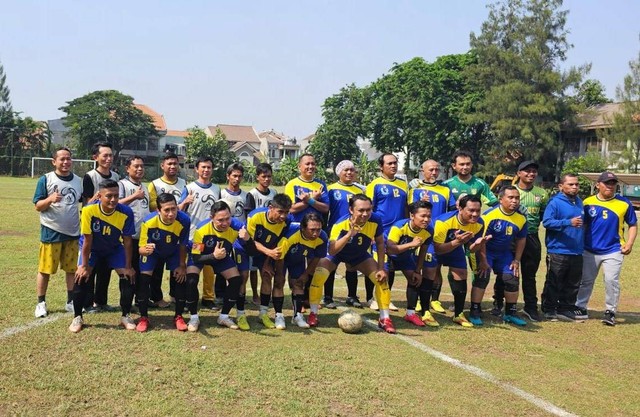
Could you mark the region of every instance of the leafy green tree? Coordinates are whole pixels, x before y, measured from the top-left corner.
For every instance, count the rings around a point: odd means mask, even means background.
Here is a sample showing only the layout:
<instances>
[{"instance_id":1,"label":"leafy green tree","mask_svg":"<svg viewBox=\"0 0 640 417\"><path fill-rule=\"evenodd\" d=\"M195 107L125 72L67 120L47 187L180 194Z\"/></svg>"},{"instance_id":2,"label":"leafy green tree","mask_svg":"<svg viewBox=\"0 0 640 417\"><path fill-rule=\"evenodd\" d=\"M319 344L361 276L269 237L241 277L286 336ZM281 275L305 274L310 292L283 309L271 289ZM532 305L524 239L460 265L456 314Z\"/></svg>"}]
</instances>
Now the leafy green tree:
<instances>
[{"instance_id":1,"label":"leafy green tree","mask_svg":"<svg viewBox=\"0 0 640 417\"><path fill-rule=\"evenodd\" d=\"M211 137L207 136L204 130L197 126L187 129L188 134L185 138L186 156L187 162L193 163L201 156L210 156L214 162L214 171L212 177L212 181L218 183L226 181L226 167L232 163L236 162L237 158L235 154L229 150L229 146L225 135L220 129L216 129L215 134Z\"/></svg>"},{"instance_id":2,"label":"leafy green tree","mask_svg":"<svg viewBox=\"0 0 640 417\"><path fill-rule=\"evenodd\" d=\"M14 138L13 134L15 131L15 122L14 113L10 98L10 91L6 81L6 76L3 65L0 63L0 149L5 149L10 146L9 142Z\"/></svg>"},{"instance_id":3,"label":"leafy green tree","mask_svg":"<svg viewBox=\"0 0 640 417\"><path fill-rule=\"evenodd\" d=\"M375 179L379 170L378 164L377 160L369 160L365 153L361 152L358 158L352 160L356 168L357 174L357 181L362 184L367 184Z\"/></svg>"},{"instance_id":4,"label":"leafy green tree","mask_svg":"<svg viewBox=\"0 0 640 417\"><path fill-rule=\"evenodd\" d=\"M558 66L567 59L567 53L572 46L567 39L568 31L565 27L568 11L561 10L562 0L506 0L489 6L489 14L478 35L471 33L470 44L478 62L468 68L469 77L484 94L477 106L468 113L469 122L487 123L488 131L487 139L482 145L487 171L498 172L522 159L536 159L544 166L555 166L564 142L560 140L561 124L575 115L574 101L568 98L568 92L577 89L584 73L588 70L588 66L561 71Z\"/></svg>"},{"instance_id":5,"label":"leafy green tree","mask_svg":"<svg viewBox=\"0 0 640 417\"><path fill-rule=\"evenodd\" d=\"M78 155L89 156L91 146L97 141L105 141L113 144L114 160L118 161L118 155L122 149L131 148L138 149L140 142L147 141L150 137L159 136L151 117L134 106L133 98L115 90L105 90L103 91L95 91L70 101L59 109L66 113L65 124L68 128Z\"/></svg>"},{"instance_id":6,"label":"leafy green tree","mask_svg":"<svg viewBox=\"0 0 640 417\"><path fill-rule=\"evenodd\" d=\"M609 164L609 160L597 152L590 152L582 156L570 159L564 163L562 174L595 173L599 173L605 171ZM579 178L579 194L582 199L592 194L592 185L591 181L581 176Z\"/></svg>"},{"instance_id":7,"label":"leafy green tree","mask_svg":"<svg viewBox=\"0 0 640 417\"><path fill-rule=\"evenodd\" d=\"M611 100L607 98L604 91L604 87L600 81L592 79L587 79L579 87L576 97L578 103L588 107L611 102Z\"/></svg>"},{"instance_id":8,"label":"leafy green tree","mask_svg":"<svg viewBox=\"0 0 640 417\"><path fill-rule=\"evenodd\" d=\"M298 160L286 156L280 163L278 167L274 169L273 176L273 181L274 185L280 186L284 186L290 180L298 176L299 175L298 164Z\"/></svg>"}]
</instances>

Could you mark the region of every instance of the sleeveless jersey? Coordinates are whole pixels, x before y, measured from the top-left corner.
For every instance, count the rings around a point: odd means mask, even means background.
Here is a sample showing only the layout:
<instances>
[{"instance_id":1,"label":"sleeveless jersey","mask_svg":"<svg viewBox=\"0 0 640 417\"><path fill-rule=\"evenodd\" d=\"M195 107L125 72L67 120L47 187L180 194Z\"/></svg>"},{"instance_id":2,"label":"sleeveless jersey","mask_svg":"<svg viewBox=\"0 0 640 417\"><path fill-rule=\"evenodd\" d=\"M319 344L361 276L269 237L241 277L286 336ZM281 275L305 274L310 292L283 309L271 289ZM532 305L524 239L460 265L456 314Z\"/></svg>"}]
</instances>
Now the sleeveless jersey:
<instances>
[{"instance_id":1,"label":"sleeveless jersey","mask_svg":"<svg viewBox=\"0 0 640 417\"><path fill-rule=\"evenodd\" d=\"M87 198L91 198L99 190L99 186L103 181L108 180L113 180L117 182L120 178L116 172L110 171L110 176L104 176L95 169L92 169L85 174L83 182L83 197Z\"/></svg>"},{"instance_id":2,"label":"sleeveless jersey","mask_svg":"<svg viewBox=\"0 0 640 417\"><path fill-rule=\"evenodd\" d=\"M159 194L166 193L172 194L176 200L177 204L183 191L186 185L186 181L183 179L178 177L174 183L166 182L162 177L154 180L149 184L150 210L152 211L157 209L156 199Z\"/></svg>"},{"instance_id":3,"label":"sleeveless jersey","mask_svg":"<svg viewBox=\"0 0 640 417\"><path fill-rule=\"evenodd\" d=\"M178 202L181 203L186 199L189 194L193 194L193 202L189 204L185 211L189 216L191 220L191 225L189 234L189 238L192 239L198 224L211 216L211 208L214 203L220 199L220 187L217 185L212 183L205 185L195 181L186 185Z\"/></svg>"},{"instance_id":4,"label":"sleeveless jersey","mask_svg":"<svg viewBox=\"0 0 640 417\"><path fill-rule=\"evenodd\" d=\"M268 193L264 194L256 188L252 188L248 193L247 198L247 203L245 207L246 211L249 212L257 208L267 207L273 199L277 193L274 188L269 188Z\"/></svg>"},{"instance_id":5,"label":"sleeveless jersey","mask_svg":"<svg viewBox=\"0 0 640 417\"><path fill-rule=\"evenodd\" d=\"M139 239L140 237L141 226L143 221L149 214L149 195L148 191L141 183L137 184L133 182L128 177L119 181L119 197L120 199L128 197L136 193L140 188L144 193L144 197L141 199L137 199L130 202L126 205L133 211L136 234L135 232L133 239Z\"/></svg>"},{"instance_id":6,"label":"sleeveless jersey","mask_svg":"<svg viewBox=\"0 0 640 417\"><path fill-rule=\"evenodd\" d=\"M236 192L229 190L225 188L221 190L220 194L221 198L229 202L232 217L244 223L246 222L246 214L245 207L247 199L247 192L243 190Z\"/></svg>"},{"instance_id":7,"label":"sleeveless jersey","mask_svg":"<svg viewBox=\"0 0 640 417\"><path fill-rule=\"evenodd\" d=\"M55 192L62 194L62 200L56 203L52 203L47 210L40 212L40 221L41 225L56 232L73 237L78 237L80 230L80 218L78 204L80 202L83 189L82 184L82 180L75 174L61 178L54 172L50 172L41 177L40 181L44 181L44 185L46 189L46 197Z\"/></svg>"}]
</instances>

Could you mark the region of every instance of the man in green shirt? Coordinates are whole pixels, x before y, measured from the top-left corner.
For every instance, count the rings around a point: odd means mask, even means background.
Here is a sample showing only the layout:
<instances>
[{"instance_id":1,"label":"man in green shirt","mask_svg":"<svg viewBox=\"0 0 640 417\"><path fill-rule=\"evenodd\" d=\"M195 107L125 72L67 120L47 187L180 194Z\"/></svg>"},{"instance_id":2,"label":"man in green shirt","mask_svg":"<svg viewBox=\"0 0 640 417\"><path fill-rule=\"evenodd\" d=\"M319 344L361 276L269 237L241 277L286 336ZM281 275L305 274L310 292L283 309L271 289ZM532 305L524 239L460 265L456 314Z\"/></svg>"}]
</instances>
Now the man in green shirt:
<instances>
[{"instance_id":1,"label":"man in green shirt","mask_svg":"<svg viewBox=\"0 0 640 417\"><path fill-rule=\"evenodd\" d=\"M483 204L493 206L498 203L496 196L492 193L488 184L483 180L471 174L473 166L471 153L461 150L454 153L451 166L457 175L444 181L444 185L450 188L452 193L457 201L460 197L468 194L480 197Z\"/></svg>"},{"instance_id":2,"label":"man in green shirt","mask_svg":"<svg viewBox=\"0 0 640 417\"><path fill-rule=\"evenodd\" d=\"M521 211L527 218L528 231L526 244L521 261L521 285L525 304L523 312L530 320L536 322L541 320L537 305L538 301L536 283L536 275L541 259L541 244L538 234L538 229L548 202L548 193L540 187L534 185L538 172L538 163L529 160L521 163L518 168L516 188L519 190L520 196ZM494 285L494 307L492 314L501 315L505 288L496 281Z\"/></svg>"}]
</instances>

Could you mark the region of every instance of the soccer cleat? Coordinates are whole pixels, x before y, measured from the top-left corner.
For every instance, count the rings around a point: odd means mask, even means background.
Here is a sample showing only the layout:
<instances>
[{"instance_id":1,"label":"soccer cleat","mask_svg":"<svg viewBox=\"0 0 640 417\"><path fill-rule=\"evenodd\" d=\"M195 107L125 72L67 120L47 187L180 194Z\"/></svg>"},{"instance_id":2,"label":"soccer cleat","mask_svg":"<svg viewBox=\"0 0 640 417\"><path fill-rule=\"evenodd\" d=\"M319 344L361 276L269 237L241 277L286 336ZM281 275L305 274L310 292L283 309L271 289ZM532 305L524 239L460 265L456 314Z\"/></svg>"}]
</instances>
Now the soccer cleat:
<instances>
[{"instance_id":1,"label":"soccer cleat","mask_svg":"<svg viewBox=\"0 0 640 417\"><path fill-rule=\"evenodd\" d=\"M269 329L273 329L276 327L272 320L269 318L268 314L264 313L266 314L260 314L258 318L264 326L265 328Z\"/></svg>"},{"instance_id":2,"label":"soccer cleat","mask_svg":"<svg viewBox=\"0 0 640 417\"><path fill-rule=\"evenodd\" d=\"M76 316L72 321L72 322L69 327L69 331L74 332L72 333L77 333L81 331L84 323L83 320L82 316Z\"/></svg>"},{"instance_id":3,"label":"soccer cleat","mask_svg":"<svg viewBox=\"0 0 640 417\"><path fill-rule=\"evenodd\" d=\"M65 304L65 311L68 312L74 312L74 308L73 301L72 301Z\"/></svg>"},{"instance_id":4,"label":"soccer cleat","mask_svg":"<svg viewBox=\"0 0 640 417\"><path fill-rule=\"evenodd\" d=\"M300 312L293 317L292 322L294 324L300 328L307 329L311 326L305 321L304 317Z\"/></svg>"},{"instance_id":5,"label":"soccer cleat","mask_svg":"<svg viewBox=\"0 0 640 417\"><path fill-rule=\"evenodd\" d=\"M345 302L347 306L350 306L356 308L363 308L363 306L358 297L357 296L355 297L348 297Z\"/></svg>"},{"instance_id":6,"label":"soccer cleat","mask_svg":"<svg viewBox=\"0 0 640 417\"><path fill-rule=\"evenodd\" d=\"M380 319L378 323L378 327L383 330L387 333L391 334L395 334L396 330L390 318L383 318L385 319Z\"/></svg>"},{"instance_id":7,"label":"soccer cleat","mask_svg":"<svg viewBox=\"0 0 640 417\"><path fill-rule=\"evenodd\" d=\"M379 310L378 304L375 298L372 298L368 303L370 309L375 310L375 311Z\"/></svg>"},{"instance_id":8,"label":"soccer cleat","mask_svg":"<svg viewBox=\"0 0 640 417\"><path fill-rule=\"evenodd\" d=\"M588 320L588 311L587 309L577 308L574 310L574 314L577 320Z\"/></svg>"},{"instance_id":9,"label":"soccer cleat","mask_svg":"<svg viewBox=\"0 0 640 417\"><path fill-rule=\"evenodd\" d=\"M35 313L34 313L36 318L41 318L46 317L48 313L47 310L46 303L47 302L43 301L37 304L35 309Z\"/></svg>"},{"instance_id":10,"label":"soccer cleat","mask_svg":"<svg viewBox=\"0 0 640 417\"><path fill-rule=\"evenodd\" d=\"M425 311L421 318L424 324L430 327L439 327L439 324L435 319L431 313L427 310L428 311Z\"/></svg>"},{"instance_id":11,"label":"soccer cleat","mask_svg":"<svg viewBox=\"0 0 640 417\"><path fill-rule=\"evenodd\" d=\"M308 317L308 318L307 322L310 327L317 327L318 325L318 318L316 313L311 312Z\"/></svg>"},{"instance_id":12,"label":"soccer cleat","mask_svg":"<svg viewBox=\"0 0 640 417\"><path fill-rule=\"evenodd\" d=\"M324 301L323 299L324 307L330 309L335 309L337 308L337 304L335 303L333 299L325 299Z\"/></svg>"},{"instance_id":13,"label":"soccer cleat","mask_svg":"<svg viewBox=\"0 0 640 417\"><path fill-rule=\"evenodd\" d=\"M389 306L389 310L393 311L397 311L399 310L398 307L393 304L393 302L390 302Z\"/></svg>"},{"instance_id":14,"label":"soccer cleat","mask_svg":"<svg viewBox=\"0 0 640 417\"><path fill-rule=\"evenodd\" d=\"M577 319L576 312L571 310L566 310L568 311L560 311L557 313L557 317L560 321L571 322L581 322L585 320L581 319Z\"/></svg>"},{"instance_id":15,"label":"soccer cleat","mask_svg":"<svg viewBox=\"0 0 640 417\"><path fill-rule=\"evenodd\" d=\"M276 315L275 320L275 328L279 330L285 330L286 328L286 323L285 319L283 315Z\"/></svg>"},{"instance_id":16,"label":"soccer cleat","mask_svg":"<svg viewBox=\"0 0 640 417\"><path fill-rule=\"evenodd\" d=\"M461 313L457 316L454 316L452 319L453 322L462 326L463 327L470 328L475 326L469 321L467 319L464 314L465 313Z\"/></svg>"},{"instance_id":17,"label":"soccer cleat","mask_svg":"<svg viewBox=\"0 0 640 417\"><path fill-rule=\"evenodd\" d=\"M187 331L187 327L188 328L182 316L178 316L174 318L174 321L176 329L180 331Z\"/></svg>"},{"instance_id":18,"label":"soccer cleat","mask_svg":"<svg viewBox=\"0 0 640 417\"><path fill-rule=\"evenodd\" d=\"M556 312L554 311L550 311L548 312L544 312L545 321L546 320L552 322L556 322L558 321L558 317Z\"/></svg>"},{"instance_id":19,"label":"soccer cleat","mask_svg":"<svg viewBox=\"0 0 640 417\"><path fill-rule=\"evenodd\" d=\"M83 312L89 314L94 314L99 312L98 308L95 306L91 305L91 306L84 308L83 307Z\"/></svg>"},{"instance_id":20,"label":"soccer cleat","mask_svg":"<svg viewBox=\"0 0 640 417\"><path fill-rule=\"evenodd\" d=\"M432 302L431 300L430 306L432 310L438 313L444 314L446 311L439 300L433 300Z\"/></svg>"},{"instance_id":21,"label":"soccer cleat","mask_svg":"<svg viewBox=\"0 0 640 417\"><path fill-rule=\"evenodd\" d=\"M150 324L148 318L143 316L144 317L140 317L140 318L137 325L136 326L136 331L141 332L145 332L147 331Z\"/></svg>"},{"instance_id":22,"label":"soccer cleat","mask_svg":"<svg viewBox=\"0 0 640 417\"><path fill-rule=\"evenodd\" d=\"M527 308L525 307L522 312L527 317L533 322L540 322L541 318L537 308Z\"/></svg>"},{"instance_id":23,"label":"soccer cleat","mask_svg":"<svg viewBox=\"0 0 640 417\"><path fill-rule=\"evenodd\" d=\"M237 317L237 325L240 330L246 330L244 331L250 330L250 326L246 315L243 314L243 315Z\"/></svg>"},{"instance_id":24,"label":"soccer cleat","mask_svg":"<svg viewBox=\"0 0 640 417\"><path fill-rule=\"evenodd\" d=\"M239 328L236 324L231 318L227 317L225 318L219 317L217 321L217 323L221 326L227 327L230 329L235 330Z\"/></svg>"},{"instance_id":25,"label":"soccer cleat","mask_svg":"<svg viewBox=\"0 0 640 417\"><path fill-rule=\"evenodd\" d=\"M602 323L607 325L610 326L615 326L616 324L615 313L609 310L607 310L604 315L604 318L602 319Z\"/></svg>"},{"instance_id":26,"label":"soccer cleat","mask_svg":"<svg viewBox=\"0 0 640 417\"><path fill-rule=\"evenodd\" d=\"M199 328L200 322L199 318L191 317L187 325L187 330L190 332L197 332Z\"/></svg>"},{"instance_id":27,"label":"soccer cleat","mask_svg":"<svg viewBox=\"0 0 640 417\"><path fill-rule=\"evenodd\" d=\"M136 325L133 319L128 315L126 316L122 316L120 322L123 327L127 330L136 330Z\"/></svg>"},{"instance_id":28,"label":"soccer cleat","mask_svg":"<svg viewBox=\"0 0 640 417\"><path fill-rule=\"evenodd\" d=\"M492 310L490 312L491 315L498 317L502 317L503 313L502 314L503 305L494 301Z\"/></svg>"},{"instance_id":29,"label":"soccer cleat","mask_svg":"<svg viewBox=\"0 0 640 417\"><path fill-rule=\"evenodd\" d=\"M526 326L526 321L514 314L505 314L503 317L503 321L506 323L510 323L514 324L518 326Z\"/></svg>"},{"instance_id":30,"label":"soccer cleat","mask_svg":"<svg viewBox=\"0 0 640 417\"><path fill-rule=\"evenodd\" d=\"M414 313L414 314L404 316L404 320L419 327L424 327L425 325L418 315Z\"/></svg>"},{"instance_id":31,"label":"soccer cleat","mask_svg":"<svg viewBox=\"0 0 640 417\"><path fill-rule=\"evenodd\" d=\"M481 314L471 312L468 321L472 323L475 326L479 326L483 325L483 321L480 315Z\"/></svg>"}]
</instances>

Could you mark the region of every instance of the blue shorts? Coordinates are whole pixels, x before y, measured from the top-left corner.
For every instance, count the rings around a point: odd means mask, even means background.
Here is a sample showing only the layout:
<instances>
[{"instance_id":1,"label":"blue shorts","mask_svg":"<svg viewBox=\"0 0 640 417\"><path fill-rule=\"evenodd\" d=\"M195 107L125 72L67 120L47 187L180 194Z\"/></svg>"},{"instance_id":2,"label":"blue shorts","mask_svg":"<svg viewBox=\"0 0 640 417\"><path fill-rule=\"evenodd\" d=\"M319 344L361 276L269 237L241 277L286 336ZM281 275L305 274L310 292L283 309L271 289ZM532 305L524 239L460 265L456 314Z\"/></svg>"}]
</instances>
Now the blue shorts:
<instances>
[{"instance_id":1,"label":"blue shorts","mask_svg":"<svg viewBox=\"0 0 640 417\"><path fill-rule=\"evenodd\" d=\"M454 268L461 269L467 269L467 258L465 254L465 250L461 247L458 247L451 252L444 254L438 255L438 263L442 265L447 266Z\"/></svg>"},{"instance_id":2,"label":"blue shorts","mask_svg":"<svg viewBox=\"0 0 640 417\"><path fill-rule=\"evenodd\" d=\"M106 259L108 267L112 269L121 269L126 267L126 260L125 253L123 245L119 245L110 252L105 253L104 251L100 253L91 251L89 260L88 261L88 265L91 267L95 267L99 259ZM82 265L82 252L81 250L78 259L78 265Z\"/></svg>"},{"instance_id":3,"label":"blue shorts","mask_svg":"<svg viewBox=\"0 0 640 417\"><path fill-rule=\"evenodd\" d=\"M503 252L487 252L487 261L489 265L493 271L496 275L507 274L513 274L513 271L509 268L514 258L513 252L508 251Z\"/></svg>"},{"instance_id":4,"label":"blue shorts","mask_svg":"<svg viewBox=\"0 0 640 417\"><path fill-rule=\"evenodd\" d=\"M435 252L435 249L433 243L432 243L428 246L427 251L424 263L423 262L423 267L430 268L436 268L438 265L438 258Z\"/></svg>"},{"instance_id":5,"label":"blue shorts","mask_svg":"<svg viewBox=\"0 0 640 417\"><path fill-rule=\"evenodd\" d=\"M398 258L393 256L389 256L388 266L390 270L399 271L409 270L414 271L417 269L417 256L413 254L409 256L405 256Z\"/></svg>"},{"instance_id":6,"label":"blue shorts","mask_svg":"<svg viewBox=\"0 0 640 417\"><path fill-rule=\"evenodd\" d=\"M370 253L366 252L361 255L357 257L351 257L347 258L343 257L338 254L335 256L329 255L328 254L326 258L336 265L336 266L343 262L350 265L355 267L357 265L369 259L373 259L373 257Z\"/></svg>"},{"instance_id":7,"label":"blue shorts","mask_svg":"<svg viewBox=\"0 0 640 417\"><path fill-rule=\"evenodd\" d=\"M300 277L304 272L306 269L306 263L304 262L298 262L300 263L286 265L287 274L289 279L296 279Z\"/></svg>"},{"instance_id":8,"label":"blue shorts","mask_svg":"<svg viewBox=\"0 0 640 417\"><path fill-rule=\"evenodd\" d=\"M179 266L180 262L179 251L175 251L172 255L164 257L154 253L150 255L142 255L141 254L139 264L141 272L146 272L153 271L158 262L166 264L166 270L173 271Z\"/></svg>"},{"instance_id":9,"label":"blue shorts","mask_svg":"<svg viewBox=\"0 0 640 417\"><path fill-rule=\"evenodd\" d=\"M234 245L234 252L235 260L238 270L241 272L250 271L250 258L246 251L240 247Z\"/></svg>"},{"instance_id":10,"label":"blue shorts","mask_svg":"<svg viewBox=\"0 0 640 417\"><path fill-rule=\"evenodd\" d=\"M237 267L234 257L229 254L224 258L219 260L215 260L211 263L205 264L213 267L214 273L218 274L232 268ZM202 270L205 265L195 262L191 253L189 253L187 262L187 266L194 266Z\"/></svg>"}]
</instances>

